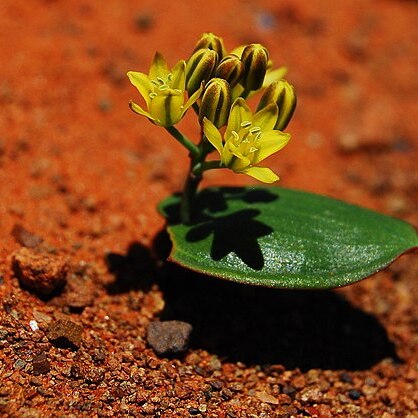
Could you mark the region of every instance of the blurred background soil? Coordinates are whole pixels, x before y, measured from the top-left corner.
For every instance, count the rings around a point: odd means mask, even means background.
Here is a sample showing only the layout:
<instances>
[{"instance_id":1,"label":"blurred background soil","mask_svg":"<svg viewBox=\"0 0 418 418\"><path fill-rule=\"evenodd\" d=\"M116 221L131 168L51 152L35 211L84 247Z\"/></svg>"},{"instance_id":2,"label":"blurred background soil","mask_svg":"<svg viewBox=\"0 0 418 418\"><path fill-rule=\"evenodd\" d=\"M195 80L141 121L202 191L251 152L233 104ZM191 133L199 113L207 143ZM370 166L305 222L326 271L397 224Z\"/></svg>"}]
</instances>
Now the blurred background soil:
<instances>
[{"instance_id":1,"label":"blurred background soil","mask_svg":"<svg viewBox=\"0 0 418 418\"><path fill-rule=\"evenodd\" d=\"M162 52L172 66L181 58L187 59L201 33L209 30L222 36L228 49L244 43L263 42L276 66L287 65L289 79L298 92L298 107L288 130L293 136L289 145L269 161L281 177L280 186L319 192L393 215L418 225L418 73L418 2L403 0L304 1L300 0L226 0L217 3L170 1L0 0L0 340L0 414L6 417L76 416L235 417L397 417L417 417L418 401L418 281L418 259L412 254L401 257L389 269L355 285L332 292L288 292L247 287L203 277L163 263L159 255L165 243L161 233L164 223L155 210L158 201L181 188L188 156L165 132L131 112L126 104L139 95L126 78L127 70L146 71L156 49ZM193 328L190 350L178 357L158 357L146 342L146 327L157 318L187 321ZM250 178L219 170L208 173L204 185L234 185L255 184ZM22 288L17 278L16 262L26 270L22 274L38 283L34 293ZM53 296L46 297L49 275L64 277ZM197 131L193 119L185 118L180 127L192 136Z\"/></svg>"}]
</instances>

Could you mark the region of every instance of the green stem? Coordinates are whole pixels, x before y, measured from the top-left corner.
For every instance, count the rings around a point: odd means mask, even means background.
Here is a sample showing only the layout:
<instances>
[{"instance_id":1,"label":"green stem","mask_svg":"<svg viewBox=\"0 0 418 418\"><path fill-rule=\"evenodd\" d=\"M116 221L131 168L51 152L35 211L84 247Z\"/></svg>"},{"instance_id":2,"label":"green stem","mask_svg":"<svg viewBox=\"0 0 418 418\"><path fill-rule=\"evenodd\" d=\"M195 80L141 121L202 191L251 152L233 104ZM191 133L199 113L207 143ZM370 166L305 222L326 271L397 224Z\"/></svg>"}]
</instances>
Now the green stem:
<instances>
[{"instance_id":1,"label":"green stem","mask_svg":"<svg viewBox=\"0 0 418 418\"><path fill-rule=\"evenodd\" d=\"M196 195L198 186L202 178L201 174L196 175L191 168L188 174L183 191L181 202L180 211L180 216L181 220L184 224L188 224L192 221L194 208L193 205Z\"/></svg>"},{"instance_id":2,"label":"green stem","mask_svg":"<svg viewBox=\"0 0 418 418\"><path fill-rule=\"evenodd\" d=\"M176 128L173 126L165 127L165 129L182 145L188 150L193 158L194 159L199 157L200 152L198 147L194 144L184 135Z\"/></svg>"},{"instance_id":3,"label":"green stem","mask_svg":"<svg viewBox=\"0 0 418 418\"><path fill-rule=\"evenodd\" d=\"M204 161L200 163L197 164L193 169L193 173L196 175L202 175L203 172L209 170L214 169L223 168L222 163L220 160L216 160L212 161Z\"/></svg>"},{"instance_id":4,"label":"green stem","mask_svg":"<svg viewBox=\"0 0 418 418\"><path fill-rule=\"evenodd\" d=\"M206 162L205 160L212 148L204 136L203 129L201 130L201 139L197 147L193 144L193 150L189 148L191 156L191 162L190 169L187 175L183 190L180 207L180 218L182 223L189 224L192 222L195 208L194 207L194 200L195 202L198 188L203 176L203 172L209 170L209 169L222 168L222 164L221 161L210 161ZM177 130L171 134L178 132Z\"/></svg>"}]
</instances>

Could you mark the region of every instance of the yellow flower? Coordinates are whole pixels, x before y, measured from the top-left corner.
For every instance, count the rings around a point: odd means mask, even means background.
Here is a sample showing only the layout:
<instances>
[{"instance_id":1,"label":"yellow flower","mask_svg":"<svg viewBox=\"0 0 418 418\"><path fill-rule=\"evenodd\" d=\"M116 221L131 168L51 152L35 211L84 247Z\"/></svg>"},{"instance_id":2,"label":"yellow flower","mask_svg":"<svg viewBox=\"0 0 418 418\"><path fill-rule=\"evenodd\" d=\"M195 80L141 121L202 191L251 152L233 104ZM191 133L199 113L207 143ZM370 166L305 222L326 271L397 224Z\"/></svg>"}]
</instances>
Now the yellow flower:
<instances>
[{"instance_id":1,"label":"yellow flower","mask_svg":"<svg viewBox=\"0 0 418 418\"><path fill-rule=\"evenodd\" d=\"M254 166L269 156L283 148L290 141L290 135L274 129L278 115L278 109L276 103L271 103L253 115L243 98L239 98L234 101L232 106L224 136L220 132L211 121L205 118L203 122L203 128L205 136L220 154L222 165L238 173L246 174L260 181L267 183L272 183L280 179L270 168Z\"/></svg>"},{"instance_id":2,"label":"yellow flower","mask_svg":"<svg viewBox=\"0 0 418 418\"><path fill-rule=\"evenodd\" d=\"M186 76L185 78L186 65L185 61L180 60L170 71L165 60L161 54L157 52L150 67L149 75L139 72L129 71L127 75L131 83L136 87L146 103L147 110L145 110L139 105L132 101L129 103L130 107L134 112L146 117L152 122L160 126L169 127L179 122L186 112L199 97L202 91L202 86L185 102L185 90Z\"/></svg>"}]
</instances>

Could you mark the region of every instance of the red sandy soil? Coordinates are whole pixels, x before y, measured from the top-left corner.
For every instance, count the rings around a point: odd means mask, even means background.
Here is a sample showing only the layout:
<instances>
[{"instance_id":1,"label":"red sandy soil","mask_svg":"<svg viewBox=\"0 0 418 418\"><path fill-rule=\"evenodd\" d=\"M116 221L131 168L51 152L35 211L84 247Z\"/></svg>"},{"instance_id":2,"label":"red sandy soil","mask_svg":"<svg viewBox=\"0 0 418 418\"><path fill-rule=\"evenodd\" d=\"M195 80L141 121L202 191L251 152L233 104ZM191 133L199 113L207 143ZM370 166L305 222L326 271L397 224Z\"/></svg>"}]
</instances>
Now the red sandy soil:
<instances>
[{"instance_id":1,"label":"red sandy soil","mask_svg":"<svg viewBox=\"0 0 418 418\"><path fill-rule=\"evenodd\" d=\"M160 200L181 188L188 156L166 133L128 110L127 102L139 96L125 76L127 70L146 71L156 49L162 51L171 64L188 57L201 32L212 31L223 36L228 49L249 41L266 44L275 63L289 67L288 79L296 86L300 102L289 129L293 138L287 148L269 160L281 175L281 186L323 193L396 216L418 225L418 76L418 2L410 0L292 1L172 1L0 0L0 301L0 399L1 417L153 416L158 417L418 417L418 376L418 259L413 253L400 258L389 269L355 285L332 292L287 292L247 287L204 277L165 263L158 257L164 223L154 209ZM70 271L68 285L57 297L45 299L22 288L12 271L12 260L23 244L54 267ZM172 358L158 357L146 342L146 326L157 318L182 320L194 325L190 349L183 355ZM75 346L65 347L52 343L51 328L59 319L72 320L75 335ZM209 173L204 185L256 184L249 178L221 170ZM186 118L181 128L192 136L197 126ZM15 226L20 225L35 236L23 237ZM35 320L40 330L33 331L28 322Z\"/></svg>"}]
</instances>

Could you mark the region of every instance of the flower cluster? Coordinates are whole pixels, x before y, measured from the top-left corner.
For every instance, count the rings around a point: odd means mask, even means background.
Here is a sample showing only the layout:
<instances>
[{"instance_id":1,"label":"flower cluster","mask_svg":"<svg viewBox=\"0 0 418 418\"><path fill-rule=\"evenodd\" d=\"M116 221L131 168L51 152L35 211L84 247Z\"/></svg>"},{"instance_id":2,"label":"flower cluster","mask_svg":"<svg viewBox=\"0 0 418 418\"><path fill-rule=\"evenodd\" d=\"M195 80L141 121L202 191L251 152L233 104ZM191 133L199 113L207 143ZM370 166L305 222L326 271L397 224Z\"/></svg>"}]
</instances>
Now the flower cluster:
<instances>
[{"instance_id":1,"label":"flower cluster","mask_svg":"<svg viewBox=\"0 0 418 418\"><path fill-rule=\"evenodd\" d=\"M128 72L129 79L144 99L145 107L131 101L130 108L136 113L146 117L154 124L164 127L184 146L189 150L192 160L191 175L199 179L205 170L216 168L228 168L237 173L246 174L262 182L269 183L277 181L278 177L271 169L257 166L264 159L283 148L290 139L290 134L283 132L292 117L296 104L296 96L293 86L283 79L287 68L274 69L266 48L260 44L245 45L228 52L221 38L211 33L204 33L197 43L189 59L179 61L171 70L160 53L156 53L148 74L132 71ZM184 136L175 126L190 108L195 109L202 127L200 141L197 145ZM245 100L261 90L264 90L255 113L251 111ZM206 161L206 156L216 150L219 154L219 160Z\"/></svg>"}]
</instances>

